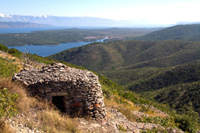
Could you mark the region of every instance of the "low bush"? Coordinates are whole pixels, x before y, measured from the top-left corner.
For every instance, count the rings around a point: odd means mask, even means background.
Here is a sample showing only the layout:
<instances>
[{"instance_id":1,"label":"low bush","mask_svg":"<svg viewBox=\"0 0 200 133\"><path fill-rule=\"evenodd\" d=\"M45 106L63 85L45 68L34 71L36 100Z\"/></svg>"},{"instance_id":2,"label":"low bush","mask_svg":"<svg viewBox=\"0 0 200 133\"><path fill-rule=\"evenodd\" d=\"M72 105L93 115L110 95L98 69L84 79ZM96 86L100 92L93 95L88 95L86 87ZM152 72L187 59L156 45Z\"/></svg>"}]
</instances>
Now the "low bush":
<instances>
[{"instance_id":1,"label":"low bush","mask_svg":"<svg viewBox=\"0 0 200 133\"><path fill-rule=\"evenodd\" d=\"M21 54L23 53L14 48L10 48L8 52L9 53L14 56L20 58L21 58L23 54Z\"/></svg>"},{"instance_id":2,"label":"low bush","mask_svg":"<svg viewBox=\"0 0 200 133\"><path fill-rule=\"evenodd\" d=\"M10 63L10 60L7 60L0 57L0 76L4 77L8 77L12 75L16 72L18 71L18 67L17 64Z\"/></svg>"},{"instance_id":3,"label":"low bush","mask_svg":"<svg viewBox=\"0 0 200 133\"><path fill-rule=\"evenodd\" d=\"M8 50L8 47L1 44L0 45L0 50L6 52L8 52L9 48Z\"/></svg>"},{"instance_id":4,"label":"low bush","mask_svg":"<svg viewBox=\"0 0 200 133\"><path fill-rule=\"evenodd\" d=\"M176 115L175 118L175 122L176 122L178 127L184 131L186 131L192 133L196 133L198 129L199 125L198 126L199 122L198 124L199 120L199 116L198 113L192 110L188 111L184 114L182 115Z\"/></svg>"},{"instance_id":5,"label":"low bush","mask_svg":"<svg viewBox=\"0 0 200 133\"><path fill-rule=\"evenodd\" d=\"M139 122L146 123L150 123L159 124L164 127L174 127L175 126L174 119L173 117L168 117L164 118L160 117L148 117L144 116L144 117L137 120Z\"/></svg>"},{"instance_id":6,"label":"low bush","mask_svg":"<svg viewBox=\"0 0 200 133\"><path fill-rule=\"evenodd\" d=\"M19 96L17 94L13 94L9 93L7 88L4 88L0 90L0 128L4 128L5 120L6 120L10 117L15 116L13 115L17 114L17 108L16 103L18 99Z\"/></svg>"}]
</instances>

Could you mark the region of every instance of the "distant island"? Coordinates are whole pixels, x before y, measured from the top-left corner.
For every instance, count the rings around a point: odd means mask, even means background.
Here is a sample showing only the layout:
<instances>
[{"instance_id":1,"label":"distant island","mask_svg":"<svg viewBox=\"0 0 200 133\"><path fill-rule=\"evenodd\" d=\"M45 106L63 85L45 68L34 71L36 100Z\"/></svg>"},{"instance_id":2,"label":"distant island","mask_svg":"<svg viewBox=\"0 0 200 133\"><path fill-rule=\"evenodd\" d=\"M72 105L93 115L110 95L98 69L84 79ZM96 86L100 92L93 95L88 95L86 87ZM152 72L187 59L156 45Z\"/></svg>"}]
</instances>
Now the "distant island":
<instances>
[{"instance_id":1,"label":"distant island","mask_svg":"<svg viewBox=\"0 0 200 133\"><path fill-rule=\"evenodd\" d=\"M127 37L134 37L144 35L151 32L158 30L158 28L141 28L143 29L135 28L120 28L100 29L78 29L72 28L74 29L64 29L56 30L40 31L36 31L29 33L8 33L0 34L0 44L3 44L7 46L14 46L33 45L31 44L38 45L56 45L61 43L76 42L88 42L106 38L107 36L108 41L118 40L122 40L126 38Z\"/></svg>"},{"instance_id":2,"label":"distant island","mask_svg":"<svg viewBox=\"0 0 200 133\"><path fill-rule=\"evenodd\" d=\"M24 22L0 22L0 28L11 28L26 27L40 27L49 26L47 25L34 23Z\"/></svg>"}]
</instances>

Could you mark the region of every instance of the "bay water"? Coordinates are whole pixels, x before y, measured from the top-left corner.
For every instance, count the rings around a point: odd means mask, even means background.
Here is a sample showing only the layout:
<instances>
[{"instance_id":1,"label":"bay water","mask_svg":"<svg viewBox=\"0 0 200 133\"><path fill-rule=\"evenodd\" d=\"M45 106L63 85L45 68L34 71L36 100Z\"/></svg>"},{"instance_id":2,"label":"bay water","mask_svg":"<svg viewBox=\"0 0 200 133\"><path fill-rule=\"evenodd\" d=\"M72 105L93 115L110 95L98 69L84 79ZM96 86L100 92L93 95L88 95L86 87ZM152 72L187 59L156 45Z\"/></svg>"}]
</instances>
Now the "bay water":
<instances>
[{"instance_id":1,"label":"bay water","mask_svg":"<svg viewBox=\"0 0 200 133\"><path fill-rule=\"evenodd\" d=\"M88 44L96 42L103 42L104 39L101 39L96 41L90 42L76 42L66 43L62 43L58 45L32 45L16 46L8 46L8 48L13 48L17 49L22 52L27 53L27 52L31 54L37 54L37 55L45 57L51 55L55 54L64 50L76 47L78 47Z\"/></svg>"},{"instance_id":2,"label":"bay water","mask_svg":"<svg viewBox=\"0 0 200 133\"><path fill-rule=\"evenodd\" d=\"M37 54L37 55L45 57L51 55L55 54L64 50L76 47L79 47L87 44L94 43L92 42L73 42L69 43L62 43L58 45L33 45L15 46L8 46L8 48L13 48L17 49L22 52L26 53L27 52L31 54ZM62 29L68 29L73 27L51 27L46 26L48 27L32 27L14 28L0 28L0 33L27 33L35 31L55 30ZM103 39L95 41L96 42L103 42L104 39ZM89 29L90 28L84 28L81 29ZM98 30L98 27L97 28Z\"/></svg>"}]
</instances>

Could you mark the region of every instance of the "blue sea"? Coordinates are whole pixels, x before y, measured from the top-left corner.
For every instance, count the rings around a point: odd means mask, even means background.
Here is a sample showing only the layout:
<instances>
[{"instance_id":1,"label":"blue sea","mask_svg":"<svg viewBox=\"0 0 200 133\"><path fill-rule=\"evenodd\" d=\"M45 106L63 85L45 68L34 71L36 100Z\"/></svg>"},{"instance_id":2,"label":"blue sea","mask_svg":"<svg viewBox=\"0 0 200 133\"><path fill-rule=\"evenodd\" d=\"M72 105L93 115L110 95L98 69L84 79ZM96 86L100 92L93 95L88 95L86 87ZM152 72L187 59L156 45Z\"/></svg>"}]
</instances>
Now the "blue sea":
<instances>
[{"instance_id":1,"label":"blue sea","mask_svg":"<svg viewBox=\"0 0 200 133\"><path fill-rule=\"evenodd\" d=\"M67 29L75 28L80 29L103 29L112 28L110 27L57 27L51 26L47 26L45 27L31 27L30 29L30 27L14 28L0 28L0 33L27 33L35 31L39 31L52 30Z\"/></svg>"}]
</instances>

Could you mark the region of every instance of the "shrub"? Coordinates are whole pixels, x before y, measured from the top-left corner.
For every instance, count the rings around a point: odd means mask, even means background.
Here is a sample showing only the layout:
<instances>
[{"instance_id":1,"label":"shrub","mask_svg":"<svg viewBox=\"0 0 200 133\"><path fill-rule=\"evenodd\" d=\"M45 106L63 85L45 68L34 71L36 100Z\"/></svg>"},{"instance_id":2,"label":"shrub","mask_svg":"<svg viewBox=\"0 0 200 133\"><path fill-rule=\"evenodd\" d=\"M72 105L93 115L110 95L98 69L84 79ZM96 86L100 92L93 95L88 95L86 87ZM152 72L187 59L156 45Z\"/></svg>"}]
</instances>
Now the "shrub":
<instances>
[{"instance_id":1,"label":"shrub","mask_svg":"<svg viewBox=\"0 0 200 133\"><path fill-rule=\"evenodd\" d=\"M127 131L122 125L118 125L118 129L123 132L127 132Z\"/></svg>"},{"instance_id":2,"label":"shrub","mask_svg":"<svg viewBox=\"0 0 200 133\"><path fill-rule=\"evenodd\" d=\"M17 64L13 64L9 62L9 60L4 59L0 57L0 76L4 77L8 77L12 75L16 72L19 70L17 69L19 69Z\"/></svg>"},{"instance_id":3,"label":"shrub","mask_svg":"<svg viewBox=\"0 0 200 133\"><path fill-rule=\"evenodd\" d=\"M136 120L139 122L146 123L150 123L159 124L164 127L174 127L175 126L174 119L175 118L169 117L164 118L160 117L149 117L145 116L142 118Z\"/></svg>"},{"instance_id":4,"label":"shrub","mask_svg":"<svg viewBox=\"0 0 200 133\"><path fill-rule=\"evenodd\" d=\"M10 94L7 89L8 88L3 88L5 89L0 90L0 121L1 119L0 126L2 126L3 125L5 120L10 117L14 116L17 112L16 103L18 99L18 95L16 94Z\"/></svg>"},{"instance_id":5,"label":"shrub","mask_svg":"<svg viewBox=\"0 0 200 133\"><path fill-rule=\"evenodd\" d=\"M0 50L6 52L9 50L8 47L1 44L0 45Z\"/></svg>"},{"instance_id":6,"label":"shrub","mask_svg":"<svg viewBox=\"0 0 200 133\"><path fill-rule=\"evenodd\" d=\"M21 58L22 56L22 52L21 52L14 48L10 48L8 52L9 53L16 57Z\"/></svg>"},{"instance_id":7,"label":"shrub","mask_svg":"<svg viewBox=\"0 0 200 133\"><path fill-rule=\"evenodd\" d=\"M185 113L187 114L181 115L176 115L175 118L175 122L176 122L178 127L184 131L186 131L192 133L196 133L198 129L198 125L199 117L198 113L192 110L189 111Z\"/></svg>"}]
</instances>

